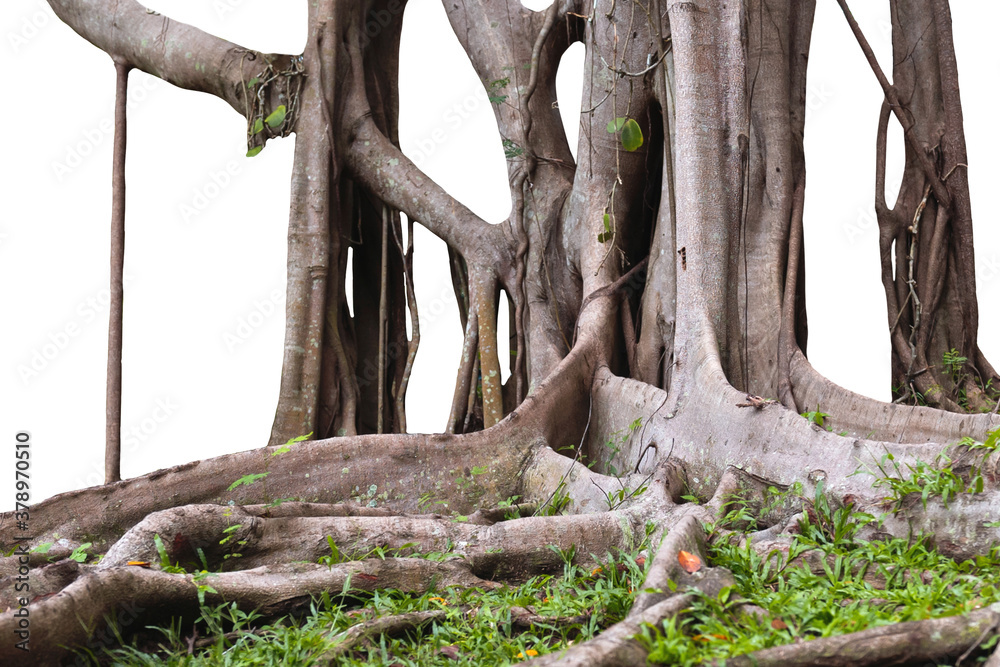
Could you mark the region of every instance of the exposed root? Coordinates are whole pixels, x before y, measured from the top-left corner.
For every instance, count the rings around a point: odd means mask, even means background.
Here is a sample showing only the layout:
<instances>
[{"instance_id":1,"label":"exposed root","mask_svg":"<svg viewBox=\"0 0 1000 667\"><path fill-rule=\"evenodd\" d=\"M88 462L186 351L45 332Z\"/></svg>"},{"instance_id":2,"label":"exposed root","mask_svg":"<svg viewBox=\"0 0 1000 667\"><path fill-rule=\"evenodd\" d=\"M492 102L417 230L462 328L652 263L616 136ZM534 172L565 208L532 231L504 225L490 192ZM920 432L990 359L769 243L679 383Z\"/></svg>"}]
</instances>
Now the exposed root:
<instances>
[{"instance_id":1,"label":"exposed root","mask_svg":"<svg viewBox=\"0 0 1000 667\"><path fill-rule=\"evenodd\" d=\"M633 535L642 535L644 514L629 511L517 519L491 525L475 525L452 518L378 517L313 517L257 518L237 507L198 504L154 513L125 534L108 552L97 569L121 567L132 561L145 561L159 568L161 547L172 565L178 563L187 568L248 568L297 561L313 562L331 555L331 541L337 546L336 559L364 559L377 552L383 554L439 553L462 558L471 570L481 577L521 577L541 572L554 572L562 568L562 557L549 547L555 546L567 552L575 547L581 560L632 547Z\"/></svg>"},{"instance_id":2,"label":"exposed root","mask_svg":"<svg viewBox=\"0 0 1000 667\"><path fill-rule=\"evenodd\" d=\"M114 619L120 627L132 625L143 619L173 615L188 616L196 614L199 608L199 585L206 604L235 603L242 609L257 610L267 617L306 610L313 597L323 593L338 594L346 590L370 591L385 588L421 592L451 586L491 589L498 585L473 576L466 565L456 561L438 562L416 559L387 558L328 566L303 563L208 575L200 578L189 575L171 574L136 566L117 567L94 571L82 576L57 594L36 602L31 609L31 655L34 665L60 664L74 648L87 647L90 639L104 630L105 618ZM0 615L0 632L9 637L16 636L17 620L11 611ZM0 663L18 664L21 657L11 641L0 646Z\"/></svg>"},{"instance_id":3,"label":"exposed root","mask_svg":"<svg viewBox=\"0 0 1000 667\"><path fill-rule=\"evenodd\" d=\"M872 665L940 663L957 657L976 647L1000 626L1000 604L958 616L900 623L871 629L856 633L815 639L807 642L776 647L726 659L724 664L728 666L782 667L815 666L838 667L861 667Z\"/></svg>"},{"instance_id":4,"label":"exposed root","mask_svg":"<svg viewBox=\"0 0 1000 667\"><path fill-rule=\"evenodd\" d=\"M629 613L630 618L640 615L655 605L669 598L672 594L668 586L668 582L676 582L681 589L687 584L690 577L681 566L679 556L682 550L698 557L703 564L708 562L704 531L698 519L688 514L671 528L651 564L641 591L637 596Z\"/></svg>"},{"instance_id":5,"label":"exposed root","mask_svg":"<svg viewBox=\"0 0 1000 667\"><path fill-rule=\"evenodd\" d=\"M990 657L985 664L984 667L1000 667L1000 648L997 648Z\"/></svg>"},{"instance_id":6,"label":"exposed root","mask_svg":"<svg viewBox=\"0 0 1000 667\"><path fill-rule=\"evenodd\" d=\"M576 645L563 652L548 654L527 664L566 667L574 666L585 667L593 665L604 666L626 666L646 664L648 652L636 637L645 625L658 626L668 619L673 617L692 604L695 596L690 593L678 593L653 605L640 613L635 614L605 630L597 637L584 643ZM705 568L691 576L687 583L692 587L711 597L716 597L722 589L735 583L730 572L723 568Z\"/></svg>"},{"instance_id":7,"label":"exposed root","mask_svg":"<svg viewBox=\"0 0 1000 667\"><path fill-rule=\"evenodd\" d=\"M797 404L811 410L818 408L830 415L829 422L836 431L846 430L851 436L902 443L947 442L966 436L982 439L987 432L1000 426L1000 416L987 414L959 414L927 407L887 403L857 394L837 385L817 372L800 351L793 357L791 366L792 388Z\"/></svg>"},{"instance_id":8,"label":"exposed root","mask_svg":"<svg viewBox=\"0 0 1000 667\"><path fill-rule=\"evenodd\" d=\"M981 460L986 493L960 494L945 507L938 499L923 507L918 493L897 508L885 500L891 490L871 485L881 474L881 457L892 453L895 467L886 474L904 475L918 460L931 465L944 450L955 460L961 448L947 449L947 443L902 444L845 437L826 431L777 404L756 411L737 407L746 397L718 378L707 373L700 380L715 389L691 392L673 414L667 394L635 381L615 377L603 370L595 383L595 426L589 451L594 451L609 434L638 418L650 419L640 438L632 438L618 455L626 468L636 464L648 443L670 443L671 454L683 462L693 494L703 497L711 496L724 473L731 468L759 478L764 484L785 487L800 484L804 495L811 498L819 485L838 502L853 504L858 510L877 515L896 509L884 523L885 532L902 537L921 531L941 538L938 548L951 557L964 557L987 552L1000 537L999 529L986 523L1000 511L1000 495L996 491L998 457L994 454ZM713 415L713 420L705 420L703 415Z\"/></svg>"},{"instance_id":9,"label":"exposed root","mask_svg":"<svg viewBox=\"0 0 1000 667\"><path fill-rule=\"evenodd\" d=\"M72 583L90 568L81 564L74 560L65 559L54 563L50 563L32 570L30 574L30 593L29 604L34 604L36 601L57 593ZM0 579L0 609L5 610L18 608L18 601L25 593L23 585L24 580L19 581L14 574Z\"/></svg>"},{"instance_id":10,"label":"exposed root","mask_svg":"<svg viewBox=\"0 0 1000 667\"><path fill-rule=\"evenodd\" d=\"M355 625L339 635L330 638L340 642L318 659L317 664L334 664L339 657L351 652L375 637L386 635L393 636L445 618L447 614L445 610L414 612L378 618Z\"/></svg>"}]
</instances>

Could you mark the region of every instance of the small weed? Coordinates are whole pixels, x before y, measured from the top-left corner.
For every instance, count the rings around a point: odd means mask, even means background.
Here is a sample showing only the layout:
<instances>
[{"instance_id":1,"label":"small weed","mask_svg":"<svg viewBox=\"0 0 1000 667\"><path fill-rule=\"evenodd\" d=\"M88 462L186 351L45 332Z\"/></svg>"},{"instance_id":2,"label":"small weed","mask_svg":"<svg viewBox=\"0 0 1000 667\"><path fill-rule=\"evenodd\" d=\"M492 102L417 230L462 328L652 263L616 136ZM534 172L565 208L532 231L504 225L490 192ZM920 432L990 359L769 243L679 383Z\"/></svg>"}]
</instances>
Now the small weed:
<instances>
[{"instance_id":1,"label":"small weed","mask_svg":"<svg viewBox=\"0 0 1000 667\"><path fill-rule=\"evenodd\" d=\"M558 485L552 496L548 501L538 508L535 515L548 516L554 516L563 514L571 500L566 490L566 482L561 479Z\"/></svg>"},{"instance_id":2,"label":"small weed","mask_svg":"<svg viewBox=\"0 0 1000 667\"><path fill-rule=\"evenodd\" d=\"M86 542L75 548L67 558L80 563L85 563L88 557L86 551L92 546L92 542Z\"/></svg>"},{"instance_id":3,"label":"small weed","mask_svg":"<svg viewBox=\"0 0 1000 667\"><path fill-rule=\"evenodd\" d=\"M960 383L961 379L964 374L964 367L968 361L968 357L962 356L954 347L951 350L944 352L942 361L945 368L949 373L956 384Z\"/></svg>"},{"instance_id":4,"label":"small weed","mask_svg":"<svg viewBox=\"0 0 1000 667\"><path fill-rule=\"evenodd\" d=\"M199 637L214 639L208 647L190 649L190 633L177 622L151 629L159 633L151 653L150 642L108 650L106 655L116 664L180 667L322 664L319 657L342 641L346 630L369 619L419 611L445 611L445 619L398 635L380 637L337 660L338 665L416 665L438 667L515 664L525 658L564 650L569 644L588 640L625 617L646 574L647 561L641 555L648 545L645 541L637 550L606 556L593 565L575 565L575 549L562 551L563 577L537 576L520 585L489 590L448 588L419 595L393 590L380 590L370 593L347 588L339 594L323 593L315 598L304 616L266 619L253 612L245 613L231 603L203 607L196 623ZM528 632L511 618L514 607L529 607L542 618L553 618L553 623L536 623ZM441 557L427 554L419 556L435 560Z\"/></svg>"},{"instance_id":5,"label":"small weed","mask_svg":"<svg viewBox=\"0 0 1000 667\"><path fill-rule=\"evenodd\" d=\"M831 415L820 411L819 405L815 411L809 411L801 413L802 416L814 424L831 432L832 428L825 426L825 420Z\"/></svg>"},{"instance_id":6,"label":"small weed","mask_svg":"<svg viewBox=\"0 0 1000 667\"><path fill-rule=\"evenodd\" d=\"M610 434L605 446L608 451L605 467L608 473L613 476L620 476L621 473L613 463L613 462L622 449L628 442L635 431L639 429L642 424L642 418L636 418L626 427L618 430Z\"/></svg>"},{"instance_id":7,"label":"small weed","mask_svg":"<svg viewBox=\"0 0 1000 667\"><path fill-rule=\"evenodd\" d=\"M875 477L873 488L885 487L889 489L889 495L884 499L893 504L895 510L900 510L906 497L912 494L920 494L922 504L926 508L929 499L939 497L946 508L949 500L960 494L976 494L984 492L985 482L980 465L973 465L966 476L958 475L951 467L952 460L945 452L939 453L933 466L920 460L902 466L891 452L886 451L876 464L877 472L867 469L860 469L853 474L869 474ZM987 456L995 450L1000 439L1000 429L991 432L984 443L979 443L970 438L964 438L957 444L964 445L971 451L984 451Z\"/></svg>"},{"instance_id":8,"label":"small weed","mask_svg":"<svg viewBox=\"0 0 1000 667\"><path fill-rule=\"evenodd\" d=\"M691 608L660 626L646 626L637 638L650 652L650 662L683 666L720 663L732 657L775 646L850 633L894 623L966 613L1000 600L1000 547L971 561L957 562L940 555L923 540L892 539L873 543L857 538L861 528L876 519L846 507L834 508L818 493L786 559L776 551L764 557L745 544L741 547L727 540L718 540L710 549L711 564L729 568L736 578L736 586L711 598L700 593ZM735 603L736 596L767 611L766 617L740 614ZM814 573L798 556L819 550L822 570ZM996 643L995 637L983 644L984 650Z\"/></svg>"}]
</instances>

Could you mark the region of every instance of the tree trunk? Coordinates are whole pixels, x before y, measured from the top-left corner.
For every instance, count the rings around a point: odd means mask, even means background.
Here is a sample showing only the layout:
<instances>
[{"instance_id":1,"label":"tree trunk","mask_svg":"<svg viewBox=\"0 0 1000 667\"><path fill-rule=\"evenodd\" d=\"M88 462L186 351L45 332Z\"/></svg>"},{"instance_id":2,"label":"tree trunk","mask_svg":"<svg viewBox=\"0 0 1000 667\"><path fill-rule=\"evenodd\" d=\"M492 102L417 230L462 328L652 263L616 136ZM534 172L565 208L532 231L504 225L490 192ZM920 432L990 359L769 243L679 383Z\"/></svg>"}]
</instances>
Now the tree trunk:
<instances>
[{"instance_id":1,"label":"tree trunk","mask_svg":"<svg viewBox=\"0 0 1000 667\"><path fill-rule=\"evenodd\" d=\"M399 0L311 4L307 47L301 56L259 55L174 22L155 21L135 2L49 1L62 20L115 58L182 86L219 95L245 116L251 150L275 135L297 134L292 180L285 349L279 401L268 446L51 498L31 509L31 545L63 537L51 555L64 556L85 540L107 556L97 565L39 575L61 594L34 603L32 628L49 636L70 625L93 629L121 597L142 590L143 614L197 609L194 583L156 570L154 535L160 535L171 559L187 563L200 547L213 566L225 569L226 600L284 612L265 587L283 585L287 600L342 587L351 567L324 574L287 565L321 556L329 535L344 554L411 543L435 551L446 538L462 544L463 566L383 565L397 586L424 591L437 579L473 586L557 568L549 544L596 556L624 546L650 520L675 535L696 535L736 490L759 494L770 485L823 491L837 502L880 515L884 498L857 469L890 452L900 464L930 459L964 436L983 440L1000 422L995 414L967 414L996 402L997 375L978 349L971 218L960 101L947 1L893 2L894 80L887 88L880 120L876 190L897 402L887 405L844 391L815 372L806 359L803 226L806 72L815 3L780 0L624 3L558 0L541 13L498 0L445 4L448 17L491 99L506 152L513 207L506 223L489 226L420 171L399 149L397 76L403 12ZM466 336L446 435L405 435L405 389L417 340L411 252L403 238L403 219L423 225L447 243ZM989 551L1000 534L986 522L1000 507L997 455L978 460L987 481L984 491L951 502L901 506L883 527L888 534L933 533L941 550L959 558ZM574 163L555 103L555 75L562 54L577 40L587 48L578 158ZM884 205L885 136L891 112L908 132L906 174L894 209ZM628 625L563 656L563 663L644 659ZM565 493L569 515L504 521L495 508L514 497L535 513ZM209 66L191 70L188 61L134 46L165 31ZM513 342L508 387L501 386L496 318L510 317ZM629 624L677 613L687 598L644 603ZM238 523L243 559L226 559L217 536ZM800 410L822 403L835 435L798 415ZM649 489L613 507L603 489L641 486ZM473 520L467 525L423 512L427 502ZM346 307L347 249L353 249L353 317ZM5 514L0 540L9 550L21 535ZM956 466L974 463L966 442L948 449ZM665 587L667 570L654 568L646 587ZM54 639L45 648L47 661L67 655ZM15 617L0 614L0 632L13 632ZM129 569L131 560L153 561L153 571ZM500 290L510 299L510 313L497 313ZM414 341L406 339L406 309L414 319ZM372 38L364 26L373 21L386 27ZM316 441L275 447L309 433ZM262 476L254 483L230 486L248 474ZM86 633L59 638L82 644ZM605 444L626 431L620 447Z\"/></svg>"}]
</instances>

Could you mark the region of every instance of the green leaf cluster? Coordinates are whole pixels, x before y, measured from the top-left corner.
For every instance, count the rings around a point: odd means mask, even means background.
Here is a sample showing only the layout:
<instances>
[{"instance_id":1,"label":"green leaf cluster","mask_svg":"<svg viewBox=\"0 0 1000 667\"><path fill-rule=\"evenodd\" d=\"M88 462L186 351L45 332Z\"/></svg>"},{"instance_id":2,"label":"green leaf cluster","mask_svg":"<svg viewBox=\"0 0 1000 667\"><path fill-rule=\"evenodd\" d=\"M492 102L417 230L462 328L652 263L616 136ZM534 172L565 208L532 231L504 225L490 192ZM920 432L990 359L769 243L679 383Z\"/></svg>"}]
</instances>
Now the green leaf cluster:
<instances>
[{"instance_id":1,"label":"green leaf cluster","mask_svg":"<svg viewBox=\"0 0 1000 667\"><path fill-rule=\"evenodd\" d=\"M633 119L624 117L619 117L614 120L609 122L607 126L607 131L612 134L618 134L623 148L629 152L633 152L639 149L644 143L644 137L641 129L637 122Z\"/></svg>"}]
</instances>

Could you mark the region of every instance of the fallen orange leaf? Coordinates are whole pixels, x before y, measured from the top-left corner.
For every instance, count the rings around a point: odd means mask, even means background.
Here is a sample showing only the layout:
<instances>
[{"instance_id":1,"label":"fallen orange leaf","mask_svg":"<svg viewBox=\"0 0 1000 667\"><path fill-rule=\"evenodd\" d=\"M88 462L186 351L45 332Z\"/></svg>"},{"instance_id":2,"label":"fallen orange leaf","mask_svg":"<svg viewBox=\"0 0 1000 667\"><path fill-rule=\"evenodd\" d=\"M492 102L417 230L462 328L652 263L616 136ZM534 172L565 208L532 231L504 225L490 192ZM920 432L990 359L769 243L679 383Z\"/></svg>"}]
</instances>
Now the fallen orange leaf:
<instances>
[{"instance_id":1,"label":"fallen orange leaf","mask_svg":"<svg viewBox=\"0 0 1000 667\"><path fill-rule=\"evenodd\" d=\"M778 618L772 620L771 627L776 630L782 630L787 629L787 625L784 621Z\"/></svg>"},{"instance_id":2,"label":"fallen orange leaf","mask_svg":"<svg viewBox=\"0 0 1000 667\"><path fill-rule=\"evenodd\" d=\"M150 563L145 561L128 561L127 564L129 566L137 566L145 568L151 568Z\"/></svg>"},{"instance_id":3,"label":"fallen orange leaf","mask_svg":"<svg viewBox=\"0 0 1000 667\"><path fill-rule=\"evenodd\" d=\"M702 565L700 558L698 556L682 550L679 551L678 560L683 569L688 573L692 574L700 570Z\"/></svg>"}]
</instances>

